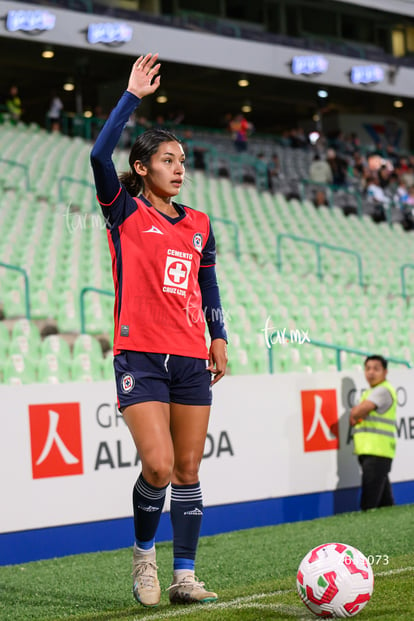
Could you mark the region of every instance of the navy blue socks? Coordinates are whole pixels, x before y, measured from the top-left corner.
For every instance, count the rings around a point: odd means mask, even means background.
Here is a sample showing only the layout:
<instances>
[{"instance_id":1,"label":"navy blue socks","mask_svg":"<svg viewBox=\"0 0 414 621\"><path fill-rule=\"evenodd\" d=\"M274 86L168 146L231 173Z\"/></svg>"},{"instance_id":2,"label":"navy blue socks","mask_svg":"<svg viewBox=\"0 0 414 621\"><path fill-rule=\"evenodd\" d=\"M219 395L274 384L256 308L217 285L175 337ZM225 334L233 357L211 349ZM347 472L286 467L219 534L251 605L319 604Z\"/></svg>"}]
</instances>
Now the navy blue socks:
<instances>
[{"instance_id":1,"label":"navy blue socks","mask_svg":"<svg viewBox=\"0 0 414 621\"><path fill-rule=\"evenodd\" d=\"M199 481L195 484L187 485L171 485L171 506L170 513L173 530L173 542L174 570L194 570L196 552L198 543L203 513L203 508L201 487Z\"/></svg>"},{"instance_id":2,"label":"navy blue socks","mask_svg":"<svg viewBox=\"0 0 414 621\"><path fill-rule=\"evenodd\" d=\"M155 536L159 523L164 504L167 486L162 488L155 487L146 482L141 473L133 489L133 501L134 519L135 537L136 545L143 550L149 550L154 546Z\"/></svg>"}]
</instances>

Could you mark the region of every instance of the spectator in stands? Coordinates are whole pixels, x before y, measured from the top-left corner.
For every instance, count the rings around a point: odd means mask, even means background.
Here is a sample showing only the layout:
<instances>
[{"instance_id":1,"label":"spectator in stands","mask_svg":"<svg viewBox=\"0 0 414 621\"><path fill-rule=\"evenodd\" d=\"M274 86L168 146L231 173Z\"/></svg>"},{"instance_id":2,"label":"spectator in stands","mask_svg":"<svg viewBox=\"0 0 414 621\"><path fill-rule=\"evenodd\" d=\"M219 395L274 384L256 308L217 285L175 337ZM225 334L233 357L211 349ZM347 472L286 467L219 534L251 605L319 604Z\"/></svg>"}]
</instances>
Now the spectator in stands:
<instances>
[{"instance_id":1,"label":"spectator in stands","mask_svg":"<svg viewBox=\"0 0 414 621\"><path fill-rule=\"evenodd\" d=\"M401 208L405 202L408 195L406 184L399 177L394 170L390 175L389 179L388 192L392 198L393 204Z\"/></svg>"},{"instance_id":2,"label":"spectator in stands","mask_svg":"<svg viewBox=\"0 0 414 621\"><path fill-rule=\"evenodd\" d=\"M411 185L408 189L408 191L403 201L402 200L404 206L407 206L414 207L414 185Z\"/></svg>"},{"instance_id":3,"label":"spectator in stands","mask_svg":"<svg viewBox=\"0 0 414 621\"><path fill-rule=\"evenodd\" d=\"M323 189L319 188L314 192L313 203L316 208L323 207L327 207L328 205L328 201L326 191Z\"/></svg>"},{"instance_id":4,"label":"spectator in stands","mask_svg":"<svg viewBox=\"0 0 414 621\"><path fill-rule=\"evenodd\" d=\"M331 139L330 143L332 148L336 150L336 152L343 154L346 154L347 144L347 142L344 134L343 131L339 130L334 138Z\"/></svg>"},{"instance_id":5,"label":"spectator in stands","mask_svg":"<svg viewBox=\"0 0 414 621\"><path fill-rule=\"evenodd\" d=\"M410 161L408 161L406 169L402 172L400 176L401 180L405 183L407 187L414 185L414 169Z\"/></svg>"},{"instance_id":6,"label":"spectator in stands","mask_svg":"<svg viewBox=\"0 0 414 621\"><path fill-rule=\"evenodd\" d=\"M309 142L306 136L304 129L301 127L295 128L290 131L290 146L293 148L306 148L309 146Z\"/></svg>"},{"instance_id":7,"label":"spectator in stands","mask_svg":"<svg viewBox=\"0 0 414 621\"><path fill-rule=\"evenodd\" d=\"M394 168L398 167L399 157L394 146L389 144L388 144L386 148L386 159L391 163L393 168Z\"/></svg>"},{"instance_id":8,"label":"spectator in stands","mask_svg":"<svg viewBox=\"0 0 414 621\"><path fill-rule=\"evenodd\" d=\"M373 208L373 214L372 216L375 222L386 221L386 215L385 210L389 208L391 202L390 198L386 194L384 190L380 185L379 180L376 174L373 174L368 178L368 182L366 191L367 197Z\"/></svg>"},{"instance_id":9,"label":"spectator in stands","mask_svg":"<svg viewBox=\"0 0 414 621\"><path fill-rule=\"evenodd\" d=\"M356 152L360 150L360 140L358 136L355 132L351 132L350 134L345 136L344 143L344 152L346 155L353 156Z\"/></svg>"},{"instance_id":10,"label":"spectator in stands","mask_svg":"<svg viewBox=\"0 0 414 621\"><path fill-rule=\"evenodd\" d=\"M291 146L290 135L290 131L288 130L284 130L281 135L279 139L279 142L281 146L287 147Z\"/></svg>"},{"instance_id":11,"label":"spectator in stands","mask_svg":"<svg viewBox=\"0 0 414 621\"><path fill-rule=\"evenodd\" d=\"M396 167L397 172L400 176L407 172L409 169L409 161L406 155L400 155L398 163Z\"/></svg>"},{"instance_id":12,"label":"spectator in stands","mask_svg":"<svg viewBox=\"0 0 414 621\"><path fill-rule=\"evenodd\" d=\"M238 114L230 123L230 128L233 136L234 146L237 152L241 153L247 151L248 147L248 138L249 134L252 130L252 126L243 114Z\"/></svg>"},{"instance_id":13,"label":"spectator in stands","mask_svg":"<svg viewBox=\"0 0 414 621\"><path fill-rule=\"evenodd\" d=\"M256 182L256 186L265 189L271 189L269 178L269 164L263 152L257 154L254 162L253 173L253 182ZM248 171L248 177L251 177L251 173L252 172Z\"/></svg>"},{"instance_id":14,"label":"spectator in stands","mask_svg":"<svg viewBox=\"0 0 414 621\"><path fill-rule=\"evenodd\" d=\"M208 147L204 145L198 144L194 139L193 132L190 128L186 128L183 134L182 147L186 156L186 158L190 164L192 166L196 169L201 170L205 170L206 166L205 156L208 151Z\"/></svg>"},{"instance_id":15,"label":"spectator in stands","mask_svg":"<svg viewBox=\"0 0 414 621\"><path fill-rule=\"evenodd\" d=\"M360 151L356 151L353 156L353 160L351 163L351 169L354 176L362 180L365 176L365 175L368 170L368 165L367 161Z\"/></svg>"},{"instance_id":16,"label":"spectator in stands","mask_svg":"<svg viewBox=\"0 0 414 621\"><path fill-rule=\"evenodd\" d=\"M174 574L169 593L170 602L179 604L200 603L217 600L217 596L195 577L194 566L203 510L202 495L198 473L206 439L213 385L224 376L227 363L226 336L215 270L215 241L207 215L174 202L184 180L184 152L177 138L165 129L151 128L139 136L132 147L129 157L130 170L118 177L112 159L113 152L120 138L124 124L139 105L142 98L155 92L160 85L158 54L139 57L133 65L126 90L113 110L90 152L98 197L107 223L116 295L114 341L114 363L119 407L130 430L142 463L142 470L133 489L135 540L133 559L133 590L136 600L144 606L158 606L161 594L157 573L155 539L168 486L171 482L171 500L170 513L173 531ZM207 349L204 316L210 332L211 344Z\"/></svg>"},{"instance_id":17,"label":"spectator in stands","mask_svg":"<svg viewBox=\"0 0 414 621\"><path fill-rule=\"evenodd\" d=\"M56 91L51 91L51 97L47 114L47 118L52 132L56 131L60 131L61 127L61 116L63 109L63 103Z\"/></svg>"},{"instance_id":18,"label":"spectator in stands","mask_svg":"<svg viewBox=\"0 0 414 621\"><path fill-rule=\"evenodd\" d=\"M384 165L381 165L378 171L378 179L380 187L385 190L388 186L389 185L390 169L386 166L388 165L382 164Z\"/></svg>"},{"instance_id":19,"label":"spectator in stands","mask_svg":"<svg viewBox=\"0 0 414 621\"><path fill-rule=\"evenodd\" d=\"M328 162L324 159L317 153L316 153L310 166L309 171L309 179L316 183L329 184L333 184L333 176L332 169Z\"/></svg>"},{"instance_id":20,"label":"spectator in stands","mask_svg":"<svg viewBox=\"0 0 414 621\"><path fill-rule=\"evenodd\" d=\"M13 83L10 87L8 95L6 99L6 106L9 114L12 121L16 123L20 121L23 112L22 107L22 103L19 94L18 86Z\"/></svg>"},{"instance_id":21,"label":"spectator in stands","mask_svg":"<svg viewBox=\"0 0 414 621\"><path fill-rule=\"evenodd\" d=\"M346 185L347 161L342 157L338 155L334 149L328 149L326 157L327 161L331 168L332 174L333 184L337 186L342 186Z\"/></svg>"},{"instance_id":22,"label":"spectator in stands","mask_svg":"<svg viewBox=\"0 0 414 621\"><path fill-rule=\"evenodd\" d=\"M268 186L270 191L274 192L276 191L282 176L281 166L280 159L277 153L273 153L270 161L268 165Z\"/></svg>"},{"instance_id":23,"label":"spectator in stands","mask_svg":"<svg viewBox=\"0 0 414 621\"><path fill-rule=\"evenodd\" d=\"M370 388L363 393L360 403L352 408L350 414L350 423L353 428L354 451L358 458L362 471L362 485L360 507L365 510L394 505L394 500L391 485L388 477L395 454L396 444L395 433L396 423L397 397L395 389L387 380L387 362L382 356L373 355L366 358L364 367L366 379Z\"/></svg>"}]
</instances>

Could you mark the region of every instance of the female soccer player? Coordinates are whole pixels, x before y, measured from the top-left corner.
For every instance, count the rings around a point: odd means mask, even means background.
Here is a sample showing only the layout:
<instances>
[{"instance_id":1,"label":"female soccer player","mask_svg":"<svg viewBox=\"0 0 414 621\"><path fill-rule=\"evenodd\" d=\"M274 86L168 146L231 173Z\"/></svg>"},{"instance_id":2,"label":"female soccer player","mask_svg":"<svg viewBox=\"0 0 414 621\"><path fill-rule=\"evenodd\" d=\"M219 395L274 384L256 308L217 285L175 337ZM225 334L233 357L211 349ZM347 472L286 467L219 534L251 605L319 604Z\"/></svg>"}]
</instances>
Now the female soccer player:
<instances>
[{"instance_id":1,"label":"female soccer player","mask_svg":"<svg viewBox=\"0 0 414 621\"><path fill-rule=\"evenodd\" d=\"M211 386L224 375L227 363L226 336L215 270L215 243L208 216L172 201L182 186L185 170L183 148L174 135L162 129L149 129L140 136L132 147L129 159L130 171L118 177L112 161L112 153L121 135L124 125L143 97L156 91L160 83L158 54L138 58L132 68L127 87L99 135L91 153L91 161L99 200L106 220L116 297L115 305L114 362L119 407L131 433L142 463L142 471L133 489L135 541L133 555L133 594L143 606L156 606L160 600L160 587L157 575L155 540L167 488L171 482L171 518L173 530L173 579L169 591L170 602L183 604L217 600L217 594L208 590L194 575L195 559L203 511L202 496L198 474L206 438L211 402ZM208 350L205 339L205 318L209 329L211 344Z\"/></svg>"}]
</instances>

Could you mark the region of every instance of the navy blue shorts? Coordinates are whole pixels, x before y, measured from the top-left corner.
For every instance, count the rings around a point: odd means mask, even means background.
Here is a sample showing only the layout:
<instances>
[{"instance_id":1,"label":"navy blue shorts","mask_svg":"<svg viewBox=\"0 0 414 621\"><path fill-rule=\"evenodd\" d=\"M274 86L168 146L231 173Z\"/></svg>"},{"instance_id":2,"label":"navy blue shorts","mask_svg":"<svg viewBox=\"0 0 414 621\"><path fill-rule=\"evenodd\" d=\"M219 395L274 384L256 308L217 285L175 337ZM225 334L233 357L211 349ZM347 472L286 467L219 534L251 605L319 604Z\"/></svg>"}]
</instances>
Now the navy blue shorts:
<instances>
[{"instance_id":1,"label":"navy blue shorts","mask_svg":"<svg viewBox=\"0 0 414 621\"><path fill-rule=\"evenodd\" d=\"M212 405L211 374L207 369L208 361L203 359L165 354L139 352L127 350L122 352L114 357L114 365L118 399L118 406L120 410L128 405L150 401L171 402L189 405Z\"/></svg>"}]
</instances>

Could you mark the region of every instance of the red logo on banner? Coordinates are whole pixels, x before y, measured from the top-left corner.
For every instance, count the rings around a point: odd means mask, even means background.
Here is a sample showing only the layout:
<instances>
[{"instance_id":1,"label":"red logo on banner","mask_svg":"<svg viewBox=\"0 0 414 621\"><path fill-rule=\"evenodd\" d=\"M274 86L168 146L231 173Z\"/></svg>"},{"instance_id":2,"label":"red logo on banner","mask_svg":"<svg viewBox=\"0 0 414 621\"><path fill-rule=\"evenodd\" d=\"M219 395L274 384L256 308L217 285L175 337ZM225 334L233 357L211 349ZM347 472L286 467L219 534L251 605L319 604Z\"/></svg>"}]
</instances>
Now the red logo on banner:
<instances>
[{"instance_id":1,"label":"red logo on banner","mask_svg":"<svg viewBox=\"0 0 414 621\"><path fill-rule=\"evenodd\" d=\"M338 449L339 445L338 414L337 407L336 390L331 389L329 390L313 390L301 391L303 432L304 446L304 452Z\"/></svg>"},{"instance_id":2,"label":"red logo on banner","mask_svg":"<svg viewBox=\"0 0 414 621\"><path fill-rule=\"evenodd\" d=\"M47 404L29 405L29 414L31 445L32 471L34 479L52 477L76 475L83 473L82 447L81 434L80 403L60 403L58 404Z\"/></svg>"}]
</instances>

